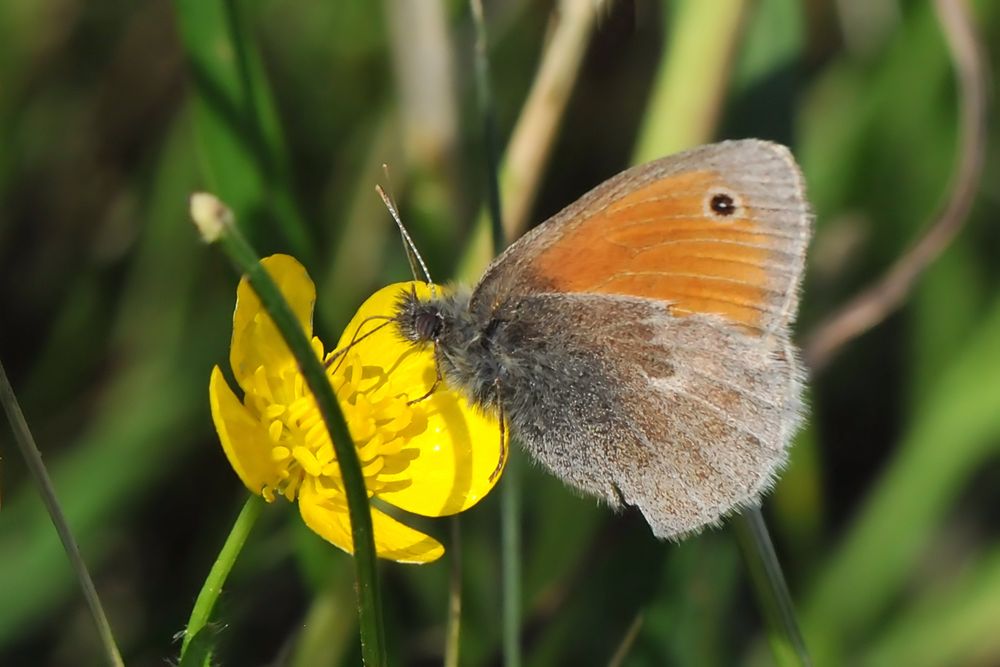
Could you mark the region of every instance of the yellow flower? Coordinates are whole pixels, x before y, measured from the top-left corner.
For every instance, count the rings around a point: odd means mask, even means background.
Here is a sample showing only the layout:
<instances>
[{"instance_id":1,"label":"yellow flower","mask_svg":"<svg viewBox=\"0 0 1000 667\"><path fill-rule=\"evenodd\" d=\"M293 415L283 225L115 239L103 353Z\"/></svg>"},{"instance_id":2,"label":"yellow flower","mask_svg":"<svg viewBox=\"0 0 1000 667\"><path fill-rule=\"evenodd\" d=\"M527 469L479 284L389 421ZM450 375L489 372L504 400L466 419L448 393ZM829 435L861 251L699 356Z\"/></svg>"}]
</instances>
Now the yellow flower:
<instances>
[{"instance_id":1,"label":"yellow flower","mask_svg":"<svg viewBox=\"0 0 1000 667\"><path fill-rule=\"evenodd\" d=\"M356 335L360 340L341 356L325 355L322 342L311 335L315 288L304 268L291 256L273 255L261 263L278 284L311 341L317 356L327 362L327 372L345 416L361 462L369 497L418 515L443 516L461 512L478 502L496 483L489 478L506 451L497 420L473 409L465 399L441 383L428 398L411 403L427 393L437 377L433 348L404 342L390 322L369 317L392 315L401 291L416 289L419 296L430 293L424 283L401 283L380 289L361 306L342 336L337 350L345 348ZM323 538L350 553L352 542L347 506L335 453L324 423L294 359L245 277L238 286L230 359L233 374L244 395L242 403L227 384L219 367L213 369L210 384L211 413L227 458L247 488L272 503L278 496L297 502L304 523ZM373 505L371 510L377 554L401 562L423 563L437 559L445 551L438 541L401 523Z\"/></svg>"}]
</instances>

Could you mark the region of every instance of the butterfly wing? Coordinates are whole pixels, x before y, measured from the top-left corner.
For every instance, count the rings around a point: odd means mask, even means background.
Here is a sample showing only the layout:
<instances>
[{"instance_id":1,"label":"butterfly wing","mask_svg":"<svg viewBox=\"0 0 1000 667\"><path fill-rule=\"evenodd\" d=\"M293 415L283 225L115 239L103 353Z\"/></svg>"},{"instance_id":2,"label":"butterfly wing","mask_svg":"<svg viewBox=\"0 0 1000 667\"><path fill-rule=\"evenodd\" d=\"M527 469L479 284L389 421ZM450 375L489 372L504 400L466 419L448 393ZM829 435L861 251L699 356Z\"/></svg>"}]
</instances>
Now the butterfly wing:
<instances>
[{"instance_id":1,"label":"butterfly wing","mask_svg":"<svg viewBox=\"0 0 1000 667\"><path fill-rule=\"evenodd\" d=\"M705 146L628 170L599 186L513 244L489 268L477 289L497 304L509 295L544 292L605 294L647 298L661 302L675 317L703 313L716 314L754 334L772 333L787 325L795 315L811 221L800 172L786 147L758 140L739 140Z\"/></svg>"},{"instance_id":2,"label":"butterfly wing","mask_svg":"<svg viewBox=\"0 0 1000 667\"><path fill-rule=\"evenodd\" d=\"M675 537L715 521L734 508L754 501L776 476L799 421L802 372L788 330L795 312L811 222L800 173L786 148L752 139L708 146L629 170L600 186L514 244L492 264L473 295L472 309L483 318L499 322L506 374L500 388L501 400L514 432L534 456L564 480L615 505L625 502L640 507L658 537Z\"/></svg>"},{"instance_id":3,"label":"butterfly wing","mask_svg":"<svg viewBox=\"0 0 1000 667\"><path fill-rule=\"evenodd\" d=\"M696 531L736 508L755 501L785 463L788 444L799 423L802 375L794 350L785 336L753 337L716 316L675 317L652 301L609 295L569 294L534 294L514 298L506 310L514 316L499 328L495 343L505 361L505 373L498 391L512 430L532 456L566 482L615 506L626 504L640 508L658 537L671 538Z\"/></svg>"}]
</instances>

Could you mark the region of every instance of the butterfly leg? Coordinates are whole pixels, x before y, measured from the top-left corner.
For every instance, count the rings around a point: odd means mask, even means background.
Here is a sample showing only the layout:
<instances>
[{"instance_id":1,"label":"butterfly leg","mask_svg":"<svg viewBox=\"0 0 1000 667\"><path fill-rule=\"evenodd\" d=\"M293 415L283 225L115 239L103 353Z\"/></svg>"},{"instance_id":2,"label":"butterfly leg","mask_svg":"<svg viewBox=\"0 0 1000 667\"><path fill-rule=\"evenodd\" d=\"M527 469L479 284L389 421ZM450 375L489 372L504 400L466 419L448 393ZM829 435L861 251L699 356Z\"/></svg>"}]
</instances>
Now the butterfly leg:
<instances>
[{"instance_id":1,"label":"butterfly leg","mask_svg":"<svg viewBox=\"0 0 1000 667\"><path fill-rule=\"evenodd\" d=\"M418 398L408 401L407 406L412 405L423 401L430 397L436 390L443 380L439 355L438 347L436 344L434 348L435 354L435 362L436 378L427 392Z\"/></svg>"},{"instance_id":2,"label":"butterfly leg","mask_svg":"<svg viewBox=\"0 0 1000 667\"><path fill-rule=\"evenodd\" d=\"M346 353L355 345L394 322L393 318L387 316L375 315L367 318L361 322L347 345L330 353L324 361L324 368L329 369L336 362L332 372L336 372L341 366L346 358ZM363 334L360 333L365 324L375 320L387 320L373 329Z\"/></svg>"},{"instance_id":3,"label":"butterfly leg","mask_svg":"<svg viewBox=\"0 0 1000 667\"><path fill-rule=\"evenodd\" d=\"M492 483L501 472L507 457L507 444L506 421L503 406L500 400L500 383L498 378L494 382L494 387L496 391L496 403L498 412L500 441L499 456L495 469L490 475L489 480Z\"/></svg>"}]
</instances>

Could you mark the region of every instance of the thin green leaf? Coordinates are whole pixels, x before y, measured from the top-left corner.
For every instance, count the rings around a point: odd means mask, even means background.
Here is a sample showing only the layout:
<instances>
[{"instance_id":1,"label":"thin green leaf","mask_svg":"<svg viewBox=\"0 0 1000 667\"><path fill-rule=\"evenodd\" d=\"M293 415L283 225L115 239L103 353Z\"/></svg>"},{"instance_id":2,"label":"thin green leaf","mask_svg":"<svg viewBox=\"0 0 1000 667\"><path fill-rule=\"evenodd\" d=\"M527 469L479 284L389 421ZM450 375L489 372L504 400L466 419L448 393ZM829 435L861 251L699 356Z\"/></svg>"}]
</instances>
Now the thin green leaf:
<instances>
[{"instance_id":1,"label":"thin green leaf","mask_svg":"<svg viewBox=\"0 0 1000 667\"><path fill-rule=\"evenodd\" d=\"M276 109L253 36L242 13L241 3L231 0L174 0L180 34L197 95L195 101L195 129L200 156L209 189L231 206L239 219L252 231L259 232L264 220L276 223L295 255L308 264L313 260L314 246L293 196L287 150Z\"/></svg>"}]
</instances>

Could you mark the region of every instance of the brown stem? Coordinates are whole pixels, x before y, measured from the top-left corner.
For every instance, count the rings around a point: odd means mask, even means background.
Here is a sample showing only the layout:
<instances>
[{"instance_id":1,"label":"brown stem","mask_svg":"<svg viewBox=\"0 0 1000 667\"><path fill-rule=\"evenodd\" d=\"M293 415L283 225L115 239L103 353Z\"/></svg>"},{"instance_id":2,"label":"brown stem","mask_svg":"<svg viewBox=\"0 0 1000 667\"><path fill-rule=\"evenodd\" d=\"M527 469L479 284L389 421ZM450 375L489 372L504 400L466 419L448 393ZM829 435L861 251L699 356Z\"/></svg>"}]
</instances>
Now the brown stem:
<instances>
[{"instance_id":1,"label":"brown stem","mask_svg":"<svg viewBox=\"0 0 1000 667\"><path fill-rule=\"evenodd\" d=\"M956 72L960 103L960 134L956 167L947 203L940 214L922 237L877 281L863 290L819 325L806 339L803 352L806 363L815 371L822 369L845 344L880 323L903 303L918 278L947 247L964 225L981 178L986 142L986 65L981 55L981 45L973 29L967 8L962 0L936 0L935 5Z\"/></svg>"}]
</instances>

